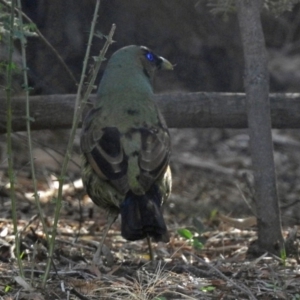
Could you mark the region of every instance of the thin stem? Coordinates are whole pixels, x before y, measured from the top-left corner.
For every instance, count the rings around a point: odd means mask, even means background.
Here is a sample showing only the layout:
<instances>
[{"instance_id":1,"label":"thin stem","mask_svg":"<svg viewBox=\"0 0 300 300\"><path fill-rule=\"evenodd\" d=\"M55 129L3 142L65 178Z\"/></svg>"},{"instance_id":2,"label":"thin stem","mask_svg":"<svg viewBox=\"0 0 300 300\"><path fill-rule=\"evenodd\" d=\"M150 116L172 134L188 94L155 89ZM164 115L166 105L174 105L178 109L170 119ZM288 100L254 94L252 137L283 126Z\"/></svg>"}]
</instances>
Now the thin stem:
<instances>
[{"instance_id":1,"label":"thin stem","mask_svg":"<svg viewBox=\"0 0 300 300\"><path fill-rule=\"evenodd\" d=\"M20 41L21 43L22 67L23 74L24 80L24 85L26 101L26 123L27 135L29 155L30 165L31 172L34 192L34 198L36 206L38 209L39 217L42 223L44 233L45 233L48 242L49 244L49 238L48 231L44 217L44 215L40 204L40 200L37 187L37 182L35 172L32 144L31 129L30 105L29 96L28 76L27 71L27 66L26 59L27 61L26 52L26 47L27 41L23 31L23 24L22 15L23 17L22 11L21 0L17 0L18 6L17 12L18 10L19 25L21 33L22 33Z\"/></svg>"},{"instance_id":2,"label":"thin stem","mask_svg":"<svg viewBox=\"0 0 300 300\"><path fill-rule=\"evenodd\" d=\"M83 68L77 94L74 111L72 127L67 147L66 155L65 156L63 162L60 176L58 178L59 183L58 194L56 201L55 213L54 218L52 234L51 241L49 245L49 255L46 268L45 273L43 280L43 286L45 286L51 268L52 258L54 251L56 232L59 217L62 204L63 190L63 186L65 179L67 167L72 155L73 144L76 132L80 118L82 112L87 98L82 99L82 93L84 81L89 58L92 41L94 35L95 27L98 15L98 11L100 6L100 0L97 0L91 25L91 30L89 36L88 44L84 61ZM113 26L108 37L103 49L107 49L109 45L113 42L112 37L114 32L115 26ZM101 63L104 59L105 52L101 51L98 59L96 61ZM89 84L87 90L93 90L94 81L87 83ZM88 97L86 92L84 95Z\"/></svg>"},{"instance_id":3,"label":"thin stem","mask_svg":"<svg viewBox=\"0 0 300 300\"><path fill-rule=\"evenodd\" d=\"M96 23L98 16L98 12L100 4L100 0L97 0L94 13L93 18L91 25L91 29L88 40L87 47L84 60L83 63L83 67L79 84L77 91L77 93L75 103L75 109L73 117L73 125L75 121L77 116L77 110L80 105L80 101L84 84L84 81L86 77L86 73L88 62L90 56L90 52L94 35Z\"/></svg>"},{"instance_id":4,"label":"thin stem","mask_svg":"<svg viewBox=\"0 0 300 300\"><path fill-rule=\"evenodd\" d=\"M15 1L11 1L11 5L9 31L10 31L8 43L8 53L7 72L6 76L7 78L6 91L7 113L7 150L8 168L8 172L10 184L10 193L12 213L13 225L15 238L16 252L17 260L19 268L19 272L22 277L24 277L22 262L20 252L20 240L17 223L17 213L15 191L15 175L13 166L12 147L12 92L12 64L13 48L14 26L14 13Z\"/></svg>"}]
</instances>

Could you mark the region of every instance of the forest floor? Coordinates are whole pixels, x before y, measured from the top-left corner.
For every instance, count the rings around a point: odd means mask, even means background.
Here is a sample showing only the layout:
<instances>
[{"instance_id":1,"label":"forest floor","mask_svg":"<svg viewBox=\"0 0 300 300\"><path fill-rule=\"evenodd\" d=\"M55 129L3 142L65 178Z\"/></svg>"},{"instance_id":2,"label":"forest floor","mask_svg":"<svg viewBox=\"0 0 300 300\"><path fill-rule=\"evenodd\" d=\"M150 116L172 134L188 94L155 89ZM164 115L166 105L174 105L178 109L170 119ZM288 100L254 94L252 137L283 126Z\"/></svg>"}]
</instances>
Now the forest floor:
<instances>
[{"instance_id":1,"label":"forest floor","mask_svg":"<svg viewBox=\"0 0 300 300\"><path fill-rule=\"evenodd\" d=\"M187 130L172 130L173 150L172 156L173 188L172 195L164 207L164 213L170 236L170 243L153 243L156 261L150 262L146 241L128 242L120 236L120 220L115 222L107 237L103 265L99 268L92 265L92 258L106 223L106 214L96 207L85 194L80 178L78 154L74 155L69 171L69 180L64 187L64 198L59 221L55 250L50 277L45 288L41 287L47 256L47 243L32 196L32 183L24 144L25 135L16 135L16 186L18 225L22 242L21 248L25 280L19 277L19 270L14 255L14 238L5 160L1 167L2 187L0 195L0 299L26 299L30 300L55 299L137 299L141 300L190 299L277 299L300 300L299 230L297 225L300 221L300 134L295 130L273 130L273 136L284 237L292 243L295 251L285 258L262 253L255 257L246 252L257 237L251 163L248 148L248 138L246 130L223 130L215 129ZM62 143L66 138L67 132L48 133L35 133L36 146L35 153L40 199L46 219L46 226L51 230L55 206L55 197L57 193L57 176L63 151Z\"/></svg>"}]
</instances>

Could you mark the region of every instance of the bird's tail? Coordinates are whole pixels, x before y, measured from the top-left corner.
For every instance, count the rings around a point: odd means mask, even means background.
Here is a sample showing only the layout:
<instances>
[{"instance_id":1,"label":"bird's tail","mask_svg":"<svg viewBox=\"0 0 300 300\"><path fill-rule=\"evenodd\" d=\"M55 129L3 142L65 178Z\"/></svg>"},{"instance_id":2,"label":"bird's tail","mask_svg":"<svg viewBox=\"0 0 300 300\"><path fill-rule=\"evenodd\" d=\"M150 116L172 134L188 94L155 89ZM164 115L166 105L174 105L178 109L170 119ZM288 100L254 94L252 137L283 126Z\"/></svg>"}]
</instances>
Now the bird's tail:
<instances>
[{"instance_id":1,"label":"bird's tail","mask_svg":"<svg viewBox=\"0 0 300 300\"><path fill-rule=\"evenodd\" d=\"M136 240L142 239L148 236L152 237L157 242L159 241L168 242L169 238L166 225L162 214L161 207L161 196L158 190L157 186L154 185L145 195L136 195L130 191L128 192L124 201L121 206L121 213L122 221L121 230L122 236L126 239L131 241Z\"/></svg>"}]
</instances>

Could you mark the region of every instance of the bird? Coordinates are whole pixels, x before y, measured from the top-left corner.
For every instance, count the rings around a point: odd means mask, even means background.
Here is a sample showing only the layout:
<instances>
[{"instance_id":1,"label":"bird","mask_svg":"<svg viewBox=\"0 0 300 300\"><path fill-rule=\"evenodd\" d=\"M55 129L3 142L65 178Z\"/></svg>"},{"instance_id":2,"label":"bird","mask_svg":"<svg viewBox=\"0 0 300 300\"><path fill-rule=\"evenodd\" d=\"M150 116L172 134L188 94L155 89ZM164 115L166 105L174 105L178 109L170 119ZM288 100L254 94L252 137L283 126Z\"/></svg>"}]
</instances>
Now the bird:
<instances>
[{"instance_id":1,"label":"bird","mask_svg":"<svg viewBox=\"0 0 300 300\"><path fill-rule=\"evenodd\" d=\"M98 264L100 260L102 249L107 233L119 215L121 215L121 236L130 241L140 240L146 238L148 243L150 258L153 262L154 258L151 242L151 238L155 241L169 242L169 236L162 212L162 205L168 198L171 192L172 179L169 163L170 162L171 144L169 131L165 121L154 100L153 81L155 70L173 70L173 65L167 60L146 47L137 45L130 45L117 50L110 58L101 80L93 106L84 119L80 139L82 167L82 179L87 193L94 203L107 212L107 225L92 262Z\"/></svg>"}]
</instances>

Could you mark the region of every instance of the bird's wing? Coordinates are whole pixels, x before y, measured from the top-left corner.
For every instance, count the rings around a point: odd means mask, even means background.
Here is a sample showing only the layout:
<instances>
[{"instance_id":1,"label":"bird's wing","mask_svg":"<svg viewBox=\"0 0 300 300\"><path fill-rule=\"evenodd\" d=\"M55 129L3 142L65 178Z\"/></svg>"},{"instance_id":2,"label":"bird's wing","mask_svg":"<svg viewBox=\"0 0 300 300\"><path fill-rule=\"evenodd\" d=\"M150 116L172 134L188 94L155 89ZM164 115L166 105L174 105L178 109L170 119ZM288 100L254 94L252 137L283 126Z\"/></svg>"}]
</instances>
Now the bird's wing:
<instances>
[{"instance_id":1,"label":"bird's wing","mask_svg":"<svg viewBox=\"0 0 300 300\"><path fill-rule=\"evenodd\" d=\"M168 165L170 156L170 138L168 130L161 116L159 115L160 119L159 126L147 128L143 128L140 130L141 134L141 150L139 156L139 165L141 172L140 171L139 181L146 191L148 190L152 184L166 169Z\"/></svg>"},{"instance_id":2,"label":"bird's wing","mask_svg":"<svg viewBox=\"0 0 300 300\"><path fill-rule=\"evenodd\" d=\"M101 121L101 108L91 109L84 122L81 137L81 149L95 172L101 179L108 180L116 187L118 191L124 194L128 191L127 173L128 161L121 144L121 135L117 127L104 127Z\"/></svg>"}]
</instances>

